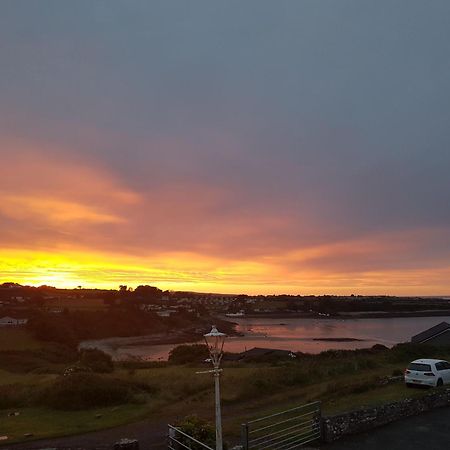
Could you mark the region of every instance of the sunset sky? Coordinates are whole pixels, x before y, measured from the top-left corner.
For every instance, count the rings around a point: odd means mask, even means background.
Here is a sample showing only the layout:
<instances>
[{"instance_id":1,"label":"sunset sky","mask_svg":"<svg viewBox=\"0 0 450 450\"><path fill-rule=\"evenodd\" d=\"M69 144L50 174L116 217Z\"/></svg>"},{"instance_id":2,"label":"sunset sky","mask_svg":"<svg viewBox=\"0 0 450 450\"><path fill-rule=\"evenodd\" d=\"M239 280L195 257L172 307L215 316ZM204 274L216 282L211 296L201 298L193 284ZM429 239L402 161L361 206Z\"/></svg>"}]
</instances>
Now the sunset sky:
<instances>
[{"instance_id":1,"label":"sunset sky","mask_svg":"<svg viewBox=\"0 0 450 450\"><path fill-rule=\"evenodd\" d=\"M111 287L151 284L166 289L245 293L450 295L450 0L279 0L176 1L54 0L1 0L0 9L0 280L34 285L49 284L60 287Z\"/></svg>"}]
</instances>

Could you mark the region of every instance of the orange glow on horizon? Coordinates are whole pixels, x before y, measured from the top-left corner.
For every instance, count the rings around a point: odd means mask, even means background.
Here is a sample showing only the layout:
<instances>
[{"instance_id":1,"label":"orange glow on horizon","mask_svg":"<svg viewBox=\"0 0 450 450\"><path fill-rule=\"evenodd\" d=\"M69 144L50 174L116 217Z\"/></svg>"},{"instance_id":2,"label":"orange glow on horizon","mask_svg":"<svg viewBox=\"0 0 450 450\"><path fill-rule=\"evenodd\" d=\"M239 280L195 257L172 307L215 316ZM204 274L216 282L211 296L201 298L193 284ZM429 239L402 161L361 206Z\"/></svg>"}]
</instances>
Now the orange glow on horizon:
<instances>
[{"instance_id":1,"label":"orange glow on horizon","mask_svg":"<svg viewBox=\"0 0 450 450\"><path fill-rule=\"evenodd\" d=\"M450 126L450 69L448 59L450 1L389 3L389 10L372 5L363 8L356 2L293 1L256 8L249 2L221 2L220 8L190 5L187 11L164 2L11 1L0 2L0 282L16 282L22 285L113 289L150 285L166 290L235 294L439 296L450 298Z\"/></svg>"},{"instance_id":2,"label":"orange glow on horizon","mask_svg":"<svg viewBox=\"0 0 450 450\"><path fill-rule=\"evenodd\" d=\"M261 294L283 293L307 295L312 294L348 294L443 295L448 291L448 286L439 282L442 277L450 275L450 266L437 275L435 271L420 270L410 271L385 271L356 274L349 273L333 274L304 270L299 273L288 273L273 265L239 261L227 262L191 254L165 254L152 259L120 255L83 253L74 251L56 252L36 252L10 249L2 252L0 263L0 282L12 281L33 286L50 285L61 288L73 288L80 286L87 288L116 289L121 283L135 288L138 284L151 284L166 290L180 290L206 292Z\"/></svg>"},{"instance_id":3,"label":"orange glow on horizon","mask_svg":"<svg viewBox=\"0 0 450 450\"><path fill-rule=\"evenodd\" d=\"M444 254L423 262L420 256L423 248L438 248L450 238L449 229L413 229L363 235L338 239L338 235L320 239L332 225L315 220L306 208L300 219L268 207L233 209L236 193L220 186L204 185L196 181L171 183L139 189L130 187L123 178L92 161L74 161L60 156L56 148L10 140L0 143L11 151L0 168L0 216L5 220L0 238L0 282L10 281L30 285L48 284L57 287L117 288L121 283L134 287L140 284L152 284L164 289L210 292L261 294L281 293L298 294L352 294L443 295L450 293L450 266ZM309 245L302 235L314 237Z\"/></svg>"}]
</instances>

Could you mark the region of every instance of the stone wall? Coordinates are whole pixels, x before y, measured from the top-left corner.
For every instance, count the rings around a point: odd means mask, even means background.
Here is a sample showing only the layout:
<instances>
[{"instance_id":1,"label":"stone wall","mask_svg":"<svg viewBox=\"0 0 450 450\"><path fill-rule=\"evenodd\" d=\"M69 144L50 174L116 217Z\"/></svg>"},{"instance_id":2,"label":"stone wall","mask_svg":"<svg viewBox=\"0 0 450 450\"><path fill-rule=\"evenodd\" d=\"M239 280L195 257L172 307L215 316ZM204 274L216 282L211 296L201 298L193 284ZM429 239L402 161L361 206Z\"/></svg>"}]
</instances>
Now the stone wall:
<instances>
[{"instance_id":1,"label":"stone wall","mask_svg":"<svg viewBox=\"0 0 450 450\"><path fill-rule=\"evenodd\" d=\"M347 435L359 433L390 423L403 418L416 415L437 408L446 406L450 406L450 389L443 389L436 392L432 393L423 397L414 399L410 398L395 402L369 408L362 409L329 417L323 417L323 439L327 442L331 442Z\"/></svg>"}]
</instances>

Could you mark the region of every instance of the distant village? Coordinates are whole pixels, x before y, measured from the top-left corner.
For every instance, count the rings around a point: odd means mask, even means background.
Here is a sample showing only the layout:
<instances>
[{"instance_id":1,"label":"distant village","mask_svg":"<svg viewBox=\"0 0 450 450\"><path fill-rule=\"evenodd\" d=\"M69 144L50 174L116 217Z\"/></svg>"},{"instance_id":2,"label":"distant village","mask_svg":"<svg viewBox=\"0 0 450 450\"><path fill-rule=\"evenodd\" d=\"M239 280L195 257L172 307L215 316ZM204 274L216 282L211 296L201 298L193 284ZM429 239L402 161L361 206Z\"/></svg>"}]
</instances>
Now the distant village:
<instances>
[{"instance_id":1,"label":"distant village","mask_svg":"<svg viewBox=\"0 0 450 450\"><path fill-rule=\"evenodd\" d=\"M219 316L231 320L244 317L372 317L403 315L444 315L450 313L450 297L407 297L351 295L347 296L277 295L260 295L203 293L171 291L163 291L153 286L143 285L133 289L123 285L116 290L86 289L79 287L75 289L60 289L50 286L30 287L11 282L0 284L0 326L25 326L29 319L37 313L51 316L63 314L68 311L100 311L126 308L142 314L152 314L160 318L181 317L199 318L203 316Z\"/></svg>"}]
</instances>

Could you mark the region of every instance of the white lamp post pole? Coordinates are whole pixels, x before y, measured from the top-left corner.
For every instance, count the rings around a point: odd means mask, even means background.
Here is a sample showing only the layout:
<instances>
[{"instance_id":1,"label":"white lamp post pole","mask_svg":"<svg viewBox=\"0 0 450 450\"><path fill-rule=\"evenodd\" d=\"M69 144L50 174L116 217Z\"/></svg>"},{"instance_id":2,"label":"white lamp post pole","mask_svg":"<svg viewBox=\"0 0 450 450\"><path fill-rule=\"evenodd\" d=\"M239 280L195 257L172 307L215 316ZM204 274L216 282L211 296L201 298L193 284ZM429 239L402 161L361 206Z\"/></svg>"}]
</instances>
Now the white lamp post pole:
<instances>
[{"instance_id":1,"label":"white lamp post pole","mask_svg":"<svg viewBox=\"0 0 450 450\"><path fill-rule=\"evenodd\" d=\"M223 450L222 435L221 411L220 392L220 371L217 366L214 372L215 388L215 402L216 424L216 450Z\"/></svg>"},{"instance_id":2,"label":"white lamp post pole","mask_svg":"<svg viewBox=\"0 0 450 450\"><path fill-rule=\"evenodd\" d=\"M209 333L204 335L205 339L211 358L213 365L213 372L215 384L215 402L216 424L216 450L223 450L222 433L221 408L220 399L220 372L221 374L220 363L222 358L224 341L226 336L224 333L219 332L214 325Z\"/></svg>"}]
</instances>

